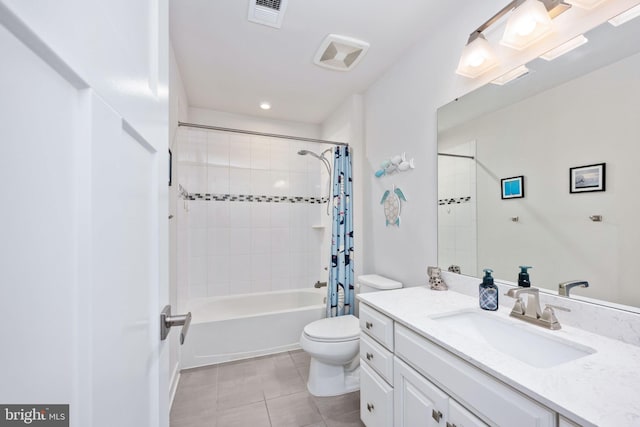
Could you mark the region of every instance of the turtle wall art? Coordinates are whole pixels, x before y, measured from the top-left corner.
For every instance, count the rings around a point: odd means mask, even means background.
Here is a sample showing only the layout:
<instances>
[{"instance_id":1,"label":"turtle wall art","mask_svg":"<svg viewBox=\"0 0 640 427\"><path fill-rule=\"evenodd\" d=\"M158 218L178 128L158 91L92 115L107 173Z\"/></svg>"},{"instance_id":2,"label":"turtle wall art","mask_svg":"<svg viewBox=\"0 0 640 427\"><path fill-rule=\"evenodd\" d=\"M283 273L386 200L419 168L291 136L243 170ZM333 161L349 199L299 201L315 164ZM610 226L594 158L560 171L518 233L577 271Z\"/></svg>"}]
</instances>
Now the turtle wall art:
<instances>
[{"instance_id":1,"label":"turtle wall art","mask_svg":"<svg viewBox=\"0 0 640 427\"><path fill-rule=\"evenodd\" d=\"M393 225L399 226L400 222L401 206L403 201L408 201L402 191L394 185L392 190L386 190L382 197L380 204L383 204L386 221L386 226Z\"/></svg>"}]
</instances>

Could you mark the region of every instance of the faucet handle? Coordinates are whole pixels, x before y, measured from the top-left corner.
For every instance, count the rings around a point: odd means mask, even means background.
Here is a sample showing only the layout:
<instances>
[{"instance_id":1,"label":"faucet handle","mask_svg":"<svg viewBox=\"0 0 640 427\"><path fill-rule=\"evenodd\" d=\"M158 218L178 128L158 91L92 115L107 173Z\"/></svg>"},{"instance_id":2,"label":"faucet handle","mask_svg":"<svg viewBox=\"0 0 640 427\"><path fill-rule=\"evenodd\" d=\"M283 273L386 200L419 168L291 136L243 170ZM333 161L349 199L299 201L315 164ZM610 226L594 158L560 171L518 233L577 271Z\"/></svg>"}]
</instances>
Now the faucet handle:
<instances>
[{"instance_id":1,"label":"faucet handle","mask_svg":"<svg viewBox=\"0 0 640 427\"><path fill-rule=\"evenodd\" d=\"M570 312L571 310L565 307L558 306L551 304L545 304L545 308L539 320L550 323L550 328L555 330L560 329L560 324L555 314L554 308L563 311Z\"/></svg>"},{"instance_id":2,"label":"faucet handle","mask_svg":"<svg viewBox=\"0 0 640 427\"><path fill-rule=\"evenodd\" d=\"M545 304L545 310L549 309L549 310L553 311L553 309L556 309L567 312L571 312L571 310L570 309L565 307L552 304Z\"/></svg>"}]
</instances>

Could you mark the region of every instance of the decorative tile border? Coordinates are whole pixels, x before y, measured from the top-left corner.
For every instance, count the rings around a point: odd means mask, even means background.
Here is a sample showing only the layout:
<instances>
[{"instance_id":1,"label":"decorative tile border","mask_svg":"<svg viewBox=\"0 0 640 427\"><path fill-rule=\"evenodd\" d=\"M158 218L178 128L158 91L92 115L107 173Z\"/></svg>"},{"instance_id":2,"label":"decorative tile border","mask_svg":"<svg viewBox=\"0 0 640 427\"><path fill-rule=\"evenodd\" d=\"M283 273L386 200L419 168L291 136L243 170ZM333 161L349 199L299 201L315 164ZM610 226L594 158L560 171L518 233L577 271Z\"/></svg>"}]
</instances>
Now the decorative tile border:
<instances>
[{"instance_id":1,"label":"decorative tile border","mask_svg":"<svg viewBox=\"0 0 640 427\"><path fill-rule=\"evenodd\" d=\"M299 203L322 204L328 201L328 197L284 196L262 195L233 194L211 193L189 193L180 184L179 189L179 197L180 197L186 200L198 201L196 200L207 201L221 201L244 202L284 203Z\"/></svg>"},{"instance_id":2,"label":"decorative tile border","mask_svg":"<svg viewBox=\"0 0 640 427\"><path fill-rule=\"evenodd\" d=\"M471 201L471 197L469 196L467 197L463 197L444 199L439 199L438 202L439 205L446 205L457 204L466 203Z\"/></svg>"}]
</instances>

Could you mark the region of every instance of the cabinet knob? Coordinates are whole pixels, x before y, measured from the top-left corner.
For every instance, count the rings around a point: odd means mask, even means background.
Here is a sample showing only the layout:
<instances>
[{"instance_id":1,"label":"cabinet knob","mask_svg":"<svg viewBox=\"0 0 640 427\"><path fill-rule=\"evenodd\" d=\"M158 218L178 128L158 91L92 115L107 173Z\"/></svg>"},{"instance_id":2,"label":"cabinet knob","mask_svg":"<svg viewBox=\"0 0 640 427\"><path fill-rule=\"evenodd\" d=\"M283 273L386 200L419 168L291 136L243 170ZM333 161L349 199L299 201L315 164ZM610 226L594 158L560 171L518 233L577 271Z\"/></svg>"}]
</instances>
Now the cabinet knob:
<instances>
[{"instance_id":1,"label":"cabinet knob","mask_svg":"<svg viewBox=\"0 0 640 427\"><path fill-rule=\"evenodd\" d=\"M456 425L448 422L446 423L446 427L457 427Z\"/></svg>"},{"instance_id":2,"label":"cabinet knob","mask_svg":"<svg viewBox=\"0 0 640 427\"><path fill-rule=\"evenodd\" d=\"M365 324L366 328L366 329L370 329L374 326L373 325L372 323L367 321Z\"/></svg>"},{"instance_id":3,"label":"cabinet knob","mask_svg":"<svg viewBox=\"0 0 640 427\"><path fill-rule=\"evenodd\" d=\"M373 412L374 408L374 405L371 403L367 403L367 409L369 412Z\"/></svg>"},{"instance_id":4,"label":"cabinet knob","mask_svg":"<svg viewBox=\"0 0 640 427\"><path fill-rule=\"evenodd\" d=\"M375 356L371 353L367 352L366 355L367 360L371 361L374 357Z\"/></svg>"},{"instance_id":5,"label":"cabinet knob","mask_svg":"<svg viewBox=\"0 0 640 427\"><path fill-rule=\"evenodd\" d=\"M434 409L432 411L432 417L435 421L439 422L441 419L443 415L441 412Z\"/></svg>"}]
</instances>

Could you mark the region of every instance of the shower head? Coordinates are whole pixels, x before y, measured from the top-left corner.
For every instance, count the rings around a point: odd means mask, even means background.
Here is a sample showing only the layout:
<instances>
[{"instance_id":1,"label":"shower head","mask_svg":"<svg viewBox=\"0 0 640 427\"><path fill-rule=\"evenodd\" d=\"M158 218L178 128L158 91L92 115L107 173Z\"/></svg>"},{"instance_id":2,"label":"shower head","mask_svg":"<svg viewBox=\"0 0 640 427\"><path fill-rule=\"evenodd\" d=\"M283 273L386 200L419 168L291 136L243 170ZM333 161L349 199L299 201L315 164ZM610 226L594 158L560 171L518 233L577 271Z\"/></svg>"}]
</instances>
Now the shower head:
<instances>
[{"instance_id":1,"label":"shower head","mask_svg":"<svg viewBox=\"0 0 640 427\"><path fill-rule=\"evenodd\" d=\"M297 154L300 155L306 155L308 154L318 159L321 159L321 156L315 153L308 150L299 150Z\"/></svg>"}]
</instances>

